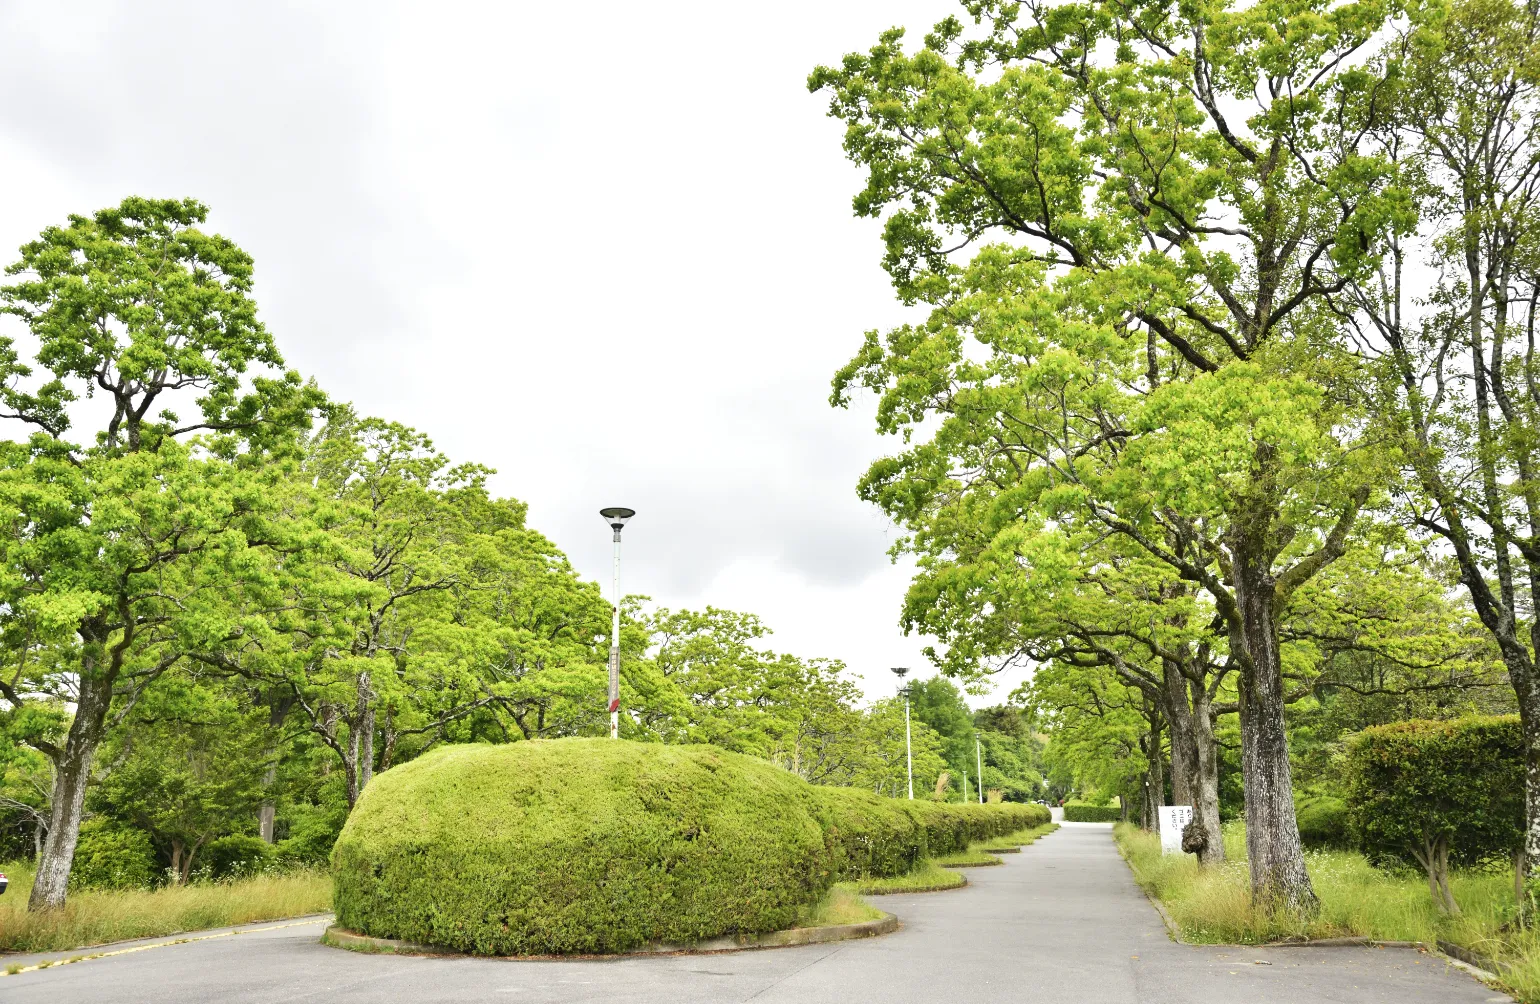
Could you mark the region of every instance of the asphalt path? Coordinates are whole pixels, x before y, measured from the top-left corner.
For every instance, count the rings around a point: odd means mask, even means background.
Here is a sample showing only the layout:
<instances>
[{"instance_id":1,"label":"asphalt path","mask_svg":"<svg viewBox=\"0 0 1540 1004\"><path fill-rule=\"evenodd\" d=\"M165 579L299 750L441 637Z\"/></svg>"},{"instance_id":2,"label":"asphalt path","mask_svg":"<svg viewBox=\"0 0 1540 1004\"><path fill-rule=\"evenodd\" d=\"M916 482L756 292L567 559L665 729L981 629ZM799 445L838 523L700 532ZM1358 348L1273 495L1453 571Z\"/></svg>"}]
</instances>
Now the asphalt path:
<instances>
[{"instance_id":1,"label":"asphalt path","mask_svg":"<svg viewBox=\"0 0 1540 1004\"><path fill-rule=\"evenodd\" d=\"M1069 824L996 867L969 869L970 887L950 892L883 897L875 900L904 921L901 930L883 937L837 944L729 953L584 961L526 961L364 955L317 944L323 921L251 926L241 932L0 977L0 1000L7 1004L278 1002L550 1002L758 1002L762 1004L934 1004L943 1001L1121 1004L1315 1004L1320 1002L1461 1004L1510 1000L1437 957L1407 949L1197 947L1174 944L1115 851L1107 824ZM0 964L33 962L13 955Z\"/></svg>"}]
</instances>

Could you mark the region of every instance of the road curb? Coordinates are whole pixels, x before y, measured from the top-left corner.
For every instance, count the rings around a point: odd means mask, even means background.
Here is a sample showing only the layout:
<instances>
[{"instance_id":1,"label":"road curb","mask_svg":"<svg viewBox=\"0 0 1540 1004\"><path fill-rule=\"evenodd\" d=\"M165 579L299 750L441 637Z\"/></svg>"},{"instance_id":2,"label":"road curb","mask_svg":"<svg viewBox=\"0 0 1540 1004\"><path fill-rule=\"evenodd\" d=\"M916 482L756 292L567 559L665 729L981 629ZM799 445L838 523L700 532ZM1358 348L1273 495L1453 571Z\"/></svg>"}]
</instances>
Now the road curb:
<instances>
[{"instance_id":1,"label":"road curb","mask_svg":"<svg viewBox=\"0 0 1540 1004\"><path fill-rule=\"evenodd\" d=\"M1506 974L1512 967L1508 964L1492 959L1450 942L1439 940L1435 943L1438 951L1450 957L1465 968L1484 979L1495 980Z\"/></svg>"},{"instance_id":2,"label":"road curb","mask_svg":"<svg viewBox=\"0 0 1540 1004\"><path fill-rule=\"evenodd\" d=\"M1422 941L1401 941L1372 939L1365 937L1347 936L1318 939L1292 939L1260 943L1250 947L1282 948L1357 947L1400 948L1427 950L1428 946Z\"/></svg>"},{"instance_id":3,"label":"road curb","mask_svg":"<svg viewBox=\"0 0 1540 1004\"><path fill-rule=\"evenodd\" d=\"M767 933L726 936L689 944L655 942L627 952L593 955L480 956L513 960L559 959L588 959L654 955L704 954L827 943L873 937L892 932L900 926L897 916L885 913L880 919L860 923L813 928L797 928ZM334 924L328 927L320 939L323 944L342 949L368 953L445 956L471 956L457 949L422 944L399 939L380 938L359 934Z\"/></svg>"}]
</instances>

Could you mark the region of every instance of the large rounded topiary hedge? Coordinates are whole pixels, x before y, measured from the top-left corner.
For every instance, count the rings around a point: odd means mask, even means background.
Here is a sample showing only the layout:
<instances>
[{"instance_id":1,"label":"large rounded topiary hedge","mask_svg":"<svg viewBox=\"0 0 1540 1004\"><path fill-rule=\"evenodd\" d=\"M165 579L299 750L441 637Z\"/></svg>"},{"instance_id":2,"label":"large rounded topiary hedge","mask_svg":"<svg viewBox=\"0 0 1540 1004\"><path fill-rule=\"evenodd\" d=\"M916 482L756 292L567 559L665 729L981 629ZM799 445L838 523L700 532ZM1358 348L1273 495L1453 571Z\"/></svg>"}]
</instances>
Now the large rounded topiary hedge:
<instances>
[{"instance_id":1,"label":"large rounded topiary hedge","mask_svg":"<svg viewBox=\"0 0 1540 1004\"><path fill-rule=\"evenodd\" d=\"M383 773L365 790L336 843L333 856L337 923L360 933L485 954L602 953L624 951L650 942L687 943L737 933L755 933L791 927L837 878L904 875L922 859L964 849L970 843L1048 821L1042 806L942 804L884 798L851 789L812 786L770 763L706 746L675 746L595 739L563 739L509 744L450 746Z\"/></svg>"},{"instance_id":2,"label":"large rounded topiary hedge","mask_svg":"<svg viewBox=\"0 0 1540 1004\"><path fill-rule=\"evenodd\" d=\"M508 744L449 746L383 773L364 791L333 851L336 922L357 932L485 954L600 953L622 951L653 941L681 943L741 932L761 932L793 926L801 910L819 899L832 881L822 828L813 815L808 784L768 763L706 746L671 746L596 739L566 739Z\"/></svg>"}]
</instances>

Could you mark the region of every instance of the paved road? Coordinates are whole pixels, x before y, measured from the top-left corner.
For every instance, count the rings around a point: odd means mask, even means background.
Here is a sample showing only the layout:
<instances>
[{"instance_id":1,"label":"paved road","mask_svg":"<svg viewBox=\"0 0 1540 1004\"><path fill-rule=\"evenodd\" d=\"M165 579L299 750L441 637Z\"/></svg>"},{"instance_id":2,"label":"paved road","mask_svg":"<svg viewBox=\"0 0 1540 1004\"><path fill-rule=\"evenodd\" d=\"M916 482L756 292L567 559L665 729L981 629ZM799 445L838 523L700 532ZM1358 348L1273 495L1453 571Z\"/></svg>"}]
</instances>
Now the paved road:
<instances>
[{"instance_id":1,"label":"paved road","mask_svg":"<svg viewBox=\"0 0 1540 1004\"><path fill-rule=\"evenodd\" d=\"M900 932L881 938L831 945L710 955L585 962L543 962L367 956L317 945L319 925L293 926L148 950L0 978L0 999L7 1004L278 1002L314 1001L323 1004L388 1001L435 1002L705 1002L752 1001L762 1004L934 1004L938 1001L1136 1004L1315 1004L1319 1002L1454 1004L1510 1000L1431 956L1410 951L1359 948L1221 949L1174 945L1117 855L1106 825L1070 824L997 867L972 870L970 888L946 893L884 897L881 904L905 920Z\"/></svg>"}]
</instances>

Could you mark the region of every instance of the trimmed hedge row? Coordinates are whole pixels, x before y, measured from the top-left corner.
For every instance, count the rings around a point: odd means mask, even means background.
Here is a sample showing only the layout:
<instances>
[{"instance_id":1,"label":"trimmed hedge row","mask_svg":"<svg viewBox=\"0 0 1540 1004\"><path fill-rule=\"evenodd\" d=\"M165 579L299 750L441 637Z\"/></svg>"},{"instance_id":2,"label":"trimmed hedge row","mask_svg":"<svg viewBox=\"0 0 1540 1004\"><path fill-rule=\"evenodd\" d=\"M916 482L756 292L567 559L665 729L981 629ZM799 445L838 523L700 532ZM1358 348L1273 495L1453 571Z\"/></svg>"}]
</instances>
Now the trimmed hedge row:
<instances>
[{"instance_id":1,"label":"trimmed hedge row","mask_svg":"<svg viewBox=\"0 0 1540 1004\"><path fill-rule=\"evenodd\" d=\"M1033 804L1003 803L990 805L939 803L885 798L852 788L814 787L812 791L820 807L819 813L830 852L830 867L840 880L902 875L912 870L922 858L937 857L966 849L971 844L1049 822L1050 814L1045 807Z\"/></svg>"},{"instance_id":2,"label":"trimmed hedge row","mask_svg":"<svg viewBox=\"0 0 1540 1004\"><path fill-rule=\"evenodd\" d=\"M923 858L1048 820L1042 807L1015 805L949 805L891 800L849 790L816 787L767 762L705 746L674 746L595 739L565 739L508 744L449 746L383 773L364 792L332 850L337 923L355 931L482 954L610 953L657 941L677 943L791 927L838 877L901 874Z\"/></svg>"},{"instance_id":3,"label":"trimmed hedge row","mask_svg":"<svg viewBox=\"0 0 1540 1004\"><path fill-rule=\"evenodd\" d=\"M1070 803L1064 806L1064 819L1068 822L1119 822L1122 818L1122 809L1117 805L1098 806Z\"/></svg>"}]
</instances>

